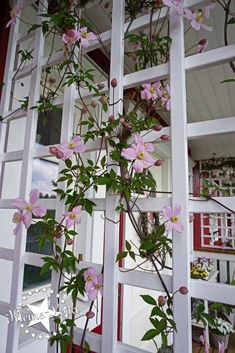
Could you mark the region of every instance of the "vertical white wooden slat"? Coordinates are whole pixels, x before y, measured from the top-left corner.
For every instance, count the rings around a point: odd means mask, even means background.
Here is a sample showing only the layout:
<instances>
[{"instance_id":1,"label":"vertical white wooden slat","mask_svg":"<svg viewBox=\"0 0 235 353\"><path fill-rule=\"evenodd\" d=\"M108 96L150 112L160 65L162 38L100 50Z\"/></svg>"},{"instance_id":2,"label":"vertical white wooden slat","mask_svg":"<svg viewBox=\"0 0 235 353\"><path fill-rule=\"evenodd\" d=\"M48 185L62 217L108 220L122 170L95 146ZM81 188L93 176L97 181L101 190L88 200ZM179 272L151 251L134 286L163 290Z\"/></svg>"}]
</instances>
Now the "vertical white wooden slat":
<instances>
[{"instance_id":1,"label":"vertical white wooden slat","mask_svg":"<svg viewBox=\"0 0 235 353\"><path fill-rule=\"evenodd\" d=\"M117 338L117 317L118 279L118 267L116 261L116 257L118 252L119 234L119 224L116 224L109 220L117 221L119 219L119 215L115 210L117 204L118 198L107 194L106 199L106 208L105 215L107 218L105 222L105 238L104 261L104 276L103 309L102 342L102 353L107 353L116 352ZM110 102L116 101L123 97L123 78L124 56L124 28L125 4L124 0L113 0L111 39L111 56L110 79L117 78L118 85L114 90L110 86ZM121 102L114 106L114 114L122 113L122 102ZM110 158L108 158L108 162L110 162Z\"/></svg>"},{"instance_id":2,"label":"vertical white wooden slat","mask_svg":"<svg viewBox=\"0 0 235 353\"><path fill-rule=\"evenodd\" d=\"M11 25L8 44L5 69L3 82L4 84L2 88L1 101L0 112L0 116L4 118L4 114L9 110L10 97L11 93L12 77L13 75L15 58L17 45L17 41L19 26L19 21L18 18L15 25ZM6 126L7 124L0 122L0 153L5 152L5 139L7 138L6 133ZM1 198L3 178L5 167L5 163L0 163L0 196ZM13 6L17 6L18 0L15 0ZM20 17L20 12L19 15Z\"/></svg>"},{"instance_id":3,"label":"vertical white wooden slat","mask_svg":"<svg viewBox=\"0 0 235 353\"><path fill-rule=\"evenodd\" d=\"M172 169L172 206L174 207L179 203L182 208L181 218L184 224L185 229L183 233L177 234L173 234L173 291L178 290L182 286L190 287L190 273L189 269L190 259L190 238L188 196L188 161L187 138L186 130L187 126L186 103L186 94L185 71L184 62L185 64L184 45L184 25L182 16L179 16L172 8L170 11L170 35L172 42L170 53L170 78L171 100L171 127ZM178 292L174 299L174 319L177 324L177 332L174 336L174 351L177 353L192 353L191 322L190 295L182 296Z\"/></svg>"},{"instance_id":4,"label":"vertical white wooden slat","mask_svg":"<svg viewBox=\"0 0 235 353\"><path fill-rule=\"evenodd\" d=\"M71 85L70 87L65 87L64 91L63 110L62 116L61 135L60 140L61 142L68 141L72 138L73 125L74 117L75 90L75 86ZM51 296L50 303L50 307L56 307L57 301L56 294L58 293L59 273L52 271L51 287L54 292ZM65 209L64 203L60 201L57 196L56 207L56 211L55 218L60 222L63 216ZM55 343L51 348L48 343L48 353L54 353L56 348ZM64 168L64 162L61 161L59 164L59 171ZM65 183L60 183L59 187L66 190ZM61 239L58 243L59 246L62 246L63 240ZM54 325L52 323L52 328Z\"/></svg>"},{"instance_id":5,"label":"vertical white wooden slat","mask_svg":"<svg viewBox=\"0 0 235 353\"><path fill-rule=\"evenodd\" d=\"M28 196L31 189L32 173L32 167L34 147L36 138L37 118L38 115L36 110L28 110L27 114L25 136L20 186L20 196L24 199L28 199ZM24 256L26 244L26 238L27 234L26 230L22 228L22 229L15 239L15 249L14 254L12 275L11 288L10 308L13 312L21 300L23 286L24 264ZM35 68L31 75L29 95L29 107L33 106L40 97L40 86L41 68L44 46L44 38L40 28L36 30L35 36L34 59ZM15 321L8 327L7 346L7 353L14 353L18 352L19 326ZM44 0L39 4L39 14L44 13L47 2ZM41 21L40 15L38 18L38 25Z\"/></svg>"}]
</instances>

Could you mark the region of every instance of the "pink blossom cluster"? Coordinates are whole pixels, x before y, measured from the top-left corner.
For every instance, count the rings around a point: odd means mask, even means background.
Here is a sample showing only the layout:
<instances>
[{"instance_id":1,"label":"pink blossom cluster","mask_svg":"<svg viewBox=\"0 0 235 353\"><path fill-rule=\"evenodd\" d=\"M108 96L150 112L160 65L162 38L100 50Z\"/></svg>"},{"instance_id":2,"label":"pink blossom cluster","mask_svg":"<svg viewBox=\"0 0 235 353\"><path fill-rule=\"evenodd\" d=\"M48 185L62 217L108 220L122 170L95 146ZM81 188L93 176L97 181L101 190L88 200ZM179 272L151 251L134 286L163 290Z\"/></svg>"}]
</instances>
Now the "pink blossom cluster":
<instances>
[{"instance_id":1,"label":"pink blossom cluster","mask_svg":"<svg viewBox=\"0 0 235 353\"><path fill-rule=\"evenodd\" d=\"M94 301L97 297L99 292L102 296L103 290L103 275L102 273L98 274L96 270L93 267L89 267L84 273L85 286L85 290L88 297L88 299Z\"/></svg>"},{"instance_id":2,"label":"pink blossom cluster","mask_svg":"<svg viewBox=\"0 0 235 353\"><path fill-rule=\"evenodd\" d=\"M204 19L208 19L210 15L210 11L214 8L216 4L215 3L211 3L207 5L201 9L196 12L191 11L190 9L186 8L183 7L183 0L163 0L164 5L168 7L172 8L180 15L182 15L190 21L191 23L192 28L193 28L198 31L202 28L208 31L212 31L214 27L208 26L208 25L204 23Z\"/></svg>"},{"instance_id":3,"label":"pink blossom cluster","mask_svg":"<svg viewBox=\"0 0 235 353\"><path fill-rule=\"evenodd\" d=\"M132 166L134 170L138 173L140 173L143 171L144 167L149 167L155 164L156 160L151 156L150 152L154 152L154 147L152 143L145 143L142 137L138 134L136 134L135 137L135 143L134 143L128 148L123 148L121 152L121 156L126 159L129 160L134 161L133 165Z\"/></svg>"},{"instance_id":4,"label":"pink blossom cluster","mask_svg":"<svg viewBox=\"0 0 235 353\"><path fill-rule=\"evenodd\" d=\"M156 99L160 99L162 106L168 111L170 111L170 102L171 104L170 95L170 89L169 85L166 85L166 87L163 87L161 81L156 82L152 84L150 83L146 83L141 86L144 88L141 92L141 98L144 100L151 100L155 101Z\"/></svg>"},{"instance_id":5,"label":"pink blossom cluster","mask_svg":"<svg viewBox=\"0 0 235 353\"><path fill-rule=\"evenodd\" d=\"M39 217L43 217L46 213L46 208L43 207L38 205L39 195L39 191L38 189L34 189L30 192L29 197L29 202L28 202L21 198L17 198L13 201L12 206L18 209L18 211L14 213L12 221L16 224L16 228L13 231L15 235L19 232L21 224L23 223L26 228L27 229L28 229L32 222L32 216Z\"/></svg>"},{"instance_id":6,"label":"pink blossom cluster","mask_svg":"<svg viewBox=\"0 0 235 353\"><path fill-rule=\"evenodd\" d=\"M67 159L71 158L74 153L81 153L85 151L85 147L80 137L76 135L76 136L73 137L71 142L64 142L58 146L51 146L49 149L50 153L57 157L55 158L62 159Z\"/></svg>"},{"instance_id":7,"label":"pink blossom cluster","mask_svg":"<svg viewBox=\"0 0 235 353\"><path fill-rule=\"evenodd\" d=\"M97 39L97 36L92 32L88 32L87 27L83 27L79 30L71 29L62 35L62 41L66 44L74 44L78 41L80 41L82 48L87 49L89 45L89 41L92 41Z\"/></svg>"}]
</instances>

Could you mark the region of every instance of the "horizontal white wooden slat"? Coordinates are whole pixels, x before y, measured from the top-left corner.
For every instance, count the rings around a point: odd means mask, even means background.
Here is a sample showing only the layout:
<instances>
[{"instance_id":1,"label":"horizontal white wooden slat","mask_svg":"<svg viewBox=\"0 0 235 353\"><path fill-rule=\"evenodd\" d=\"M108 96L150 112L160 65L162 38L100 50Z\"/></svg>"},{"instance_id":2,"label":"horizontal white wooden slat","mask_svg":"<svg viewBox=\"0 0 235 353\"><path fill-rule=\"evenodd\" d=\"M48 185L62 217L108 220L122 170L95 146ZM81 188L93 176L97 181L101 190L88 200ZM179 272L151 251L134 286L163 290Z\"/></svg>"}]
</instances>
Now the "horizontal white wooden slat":
<instances>
[{"instance_id":1,"label":"horizontal white wooden slat","mask_svg":"<svg viewBox=\"0 0 235 353\"><path fill-rule=\"evenodd\" d=\"M35 63L31 62L30 63L26 65L23 69L16 73L16 71L13 72L13 73L14 80L12 81L17 81L22 79L30 75L31 75L32 71L35 69L36 65Z\"/></svg>"},{"instance_id":2,"label":"horizontal white wooden slat","mask_svg":"<svg viewBox=\"0 0 235 353\"><path fill-rule=\"evenodd\" d=\"M169 65L167 62L166 64L162 64L158 66L149 68L136 72L131 73L124 76L124 82L123 84L125 89L131 88L142 84L142 83L151 81L152 82L157 80L161 80L165 78L169 75Z\"/></svg>"},{"instance_id":3,"label":"horizontal white wooden slat","mask_svg":"<svg viewBox=\"0 0 235 353\"><path fill-rule=\"evenodd\" d=\"M229 118L224 118L206 121L204 121L192 123L187 124L187 135L189 139L191 139L203 137L203 138L211 135L224 133L228 133L235 132L235 117L227 117Z\"/></svg>"},{"instance_id":4,"label":"horizontal white wooden slat","mask_svg":"<svg viewBox=\"0 0 235 353\"><path fill-rule=\"evenodd\" d=\"M101 272L102 268L102 265L100 264L89 262L84 261L80 261L78 266L79 270L86 268L92 267L95 268L98 273Z\"/></svg>"},{"instance_id":5,"label":"horizontal white wooden slat","mask_svg":"<svg viewBox=\"0 0 235 353\"><path fill-rule=\"evenodd\" d=\"M196 198L190 198L189 207L189 211L195 213L230 213L226 208L222 206L215 202L217 201L223 204L232 210L235 211L235 198L233 197L214 197L215 201L210 200L208 201L201 199L194 197Z\"/></svg>"},{"instance_id":6,"label":"horizontal white wooden slat","mask_svg":"<svg viewBox=\"0 0 235 353\"><path fill-rule=\"evenodd\" d=\"M48 255L37 254L35 253L25 252L24 257L24 263L28 265L31 265L41 267L43 266L44 262L42 259L43 256L47 256Z\"/></svg>"},{"instance_id":7,"label":"horizontal white wooden slat","mask_svg":"<svg viewBox=\"0 0 235 353\"><path fill-rule=\"evenodd\" d=\"M5 315L10 308L10 304L6 302L2 301L0 301L0 315L6 316Z\"/></svg>"},{"instance_id":8,"label":"horizontal white wooden slat","mask_svg":"<svg viewBox=\"0 0 235 353\"><path fill-rule=\"evenodd\" d=\"M86 341L90 343L89 344L92 351L93 350L97 353L101 353L101 335L96 334L91 332L87 332L86 335ZM146 350L141 349L137 347L126 344L121 342L117 342L115 353L146 353ZM74 330L74 340L75 344L79 345L81 341L83 331L79 328L75 327Z\"/></svg>"},{"instance_id":9,"label":"horizontal white wooden slat","mask_svg":"<svg viewBox=\"0 0 235 353\"><path fill-rule=\"evenodd\" d=\"M14 251L15 250L11 249L0 247L0 259L2 259L12 261L13 259L14 253Z\"/></svg>"},{"instance_id":10,"label":"horizontal white wooden slat","mask_svg":"<svg viewBox=\"0 0 235 353\"><path fill-rule=\"evenodd\" d=\"M190 212L195 213L230 213L227 209L222 206L211 200L205 200L196 197L194 198L190 198L189 205ZM171 197L158 197L156 198L140 198L136 201L132 202L136 202L136 206L133 206L133 210L138 212L139 208L142 212L154 211L157 212L162 210L163 206L171 206ZM216 197L215 200L220 202L228 207L233 210L235 210L235 201L234 197ZM94 198L90 199L97 204L94 207L94 211L103 211L105 207L105 199ZM55 199L40 199L39 203L48 209L55 209ZM2 199L0 202L0 209L13 209L12 205L13 199Z\"/></svg>"},{"instance_id":11,"label":"horizontal white wooden slat","mask_svg":"<svg viewBox=\"0 0 235 353\"><path fill-rule=\"evenodd\" d=\"M35 36L35 30L33 30L33 32L32 30L29 34L28 31L22 33L18 33L17 43L19 44Z\"/></svg>"},{"instance_id":12,"label":"horizontal white wooden slat","mask_svg":"<svg viewBox=\"0 0 235 353\"><path fill-rule=\"evenodd\" d=\"M21 118L26 117L27 113L24 109L19 108L19 109L8 111L5 112L3 117L5 120L6 121L13 121L13 120Z\"/></svg>"},{"instance_id":13,"label":"horizontal white wooden slat","mask_svg":"<svg viewBox=\"0 0 235 353\"><path fill-rule=\"evenodd\" d=\"M227 304L231 305L235 305L235 286L218 283L213 283L204 281L196 280L191 280L190 293L191 297L203 299L218 302Z\"/></svg>"},{"instance_id":14,"label":"horizontal white wooden slat","mask_svg":"<svg viewBox=\"0 0 235 353\"><path fill-rule=\"evenodd\" d=\"M223 64L235 59L235 44L211 50L207 52L193 55L189 57L185 58L185 67L186 71L198 70L216 65ZM124 88L129 88L134 87L148 81L154 82L152 81L160 80L166 78L169 74L169 65L168 63L162 64L156 67L150 68L136 72L128 74L124 76Z\"/></svg>"},{"instance_id":15,"label":"horizontal white wooden slat","mask_svg":"<svg viewBox=\"0 0 235 353\"><path fill-rule=\"evenodd\" d=\"M117 345L117 353L147 353L146 350L141 349L137 347L130 345L120 342L118 342Z\"/></svg>"},{"instance_id":16,"label":"horizontal white wooden slat","mask_svg":"<svg viewBox=\"0 0 235 353\"><path fill-rule=\"evenodd\" d=\"M0 154L0 162L10 162L22 160L23 154L23 150L18 150L20 151L8 152Z\"/></svg>"},{"instance_id":17,"label":"horizontal white wooden slat","mask_svg":"<svg viewBox=\"0 0 235 353\"><path fill-rule=\"evenodd\" d=\"M101 335L95 333L89 332L88 333L87 331L85 340L88 342L91 349L93 351L97 353L101 353ZM81 340L83 332L83 330L77 327L74 327L74 334L73 341L74 339L74 344L79 345L80 345Z\"/></svg>"},{"instance_id":18,"label":"horizontal white wooden slat","mask_svg":"<svg viewBox=\"0 0 235 353\"><path fill-rule=\"evenodd\" d=\"M187 71L190 71L198 69L202 69L226 63L235 59L235 43L230 45L218 48L202 53L197 54L190 56L185 59L185 67Z\"/></svg>"},{"instance_id":19,"label":"horizontal white wooden slat","mask_svg":"<svg viewBox=\"0 0 235 353\"><path fill-rule=\"evenodd\" d=\"M217 259L222 261L226 261L235 262L235 252L234 250L234 254L223 253L223 250L220 250L220 252L212 252L198 251L194 251L193 254L197 257L205 257L211 259Z\"/></svg>"},{"instance_id":20,"label":"horizontal white wooden slat","mask_svg":"<svg viewBox=\"0 0 235 353\"><path fill-rule=\"evenodd\" d=\"M135 270L130 271L129 269L126 269L123 268L119 270L118 279L119 283L133 286L143 288L159 291L165 291L156 273L153 273ZM163 274L162 277L164 281L169 292L172 292L172 276ZM124 272L122 271L127 271L128 270L128 272Z\"/></svg>"}]
</instances>

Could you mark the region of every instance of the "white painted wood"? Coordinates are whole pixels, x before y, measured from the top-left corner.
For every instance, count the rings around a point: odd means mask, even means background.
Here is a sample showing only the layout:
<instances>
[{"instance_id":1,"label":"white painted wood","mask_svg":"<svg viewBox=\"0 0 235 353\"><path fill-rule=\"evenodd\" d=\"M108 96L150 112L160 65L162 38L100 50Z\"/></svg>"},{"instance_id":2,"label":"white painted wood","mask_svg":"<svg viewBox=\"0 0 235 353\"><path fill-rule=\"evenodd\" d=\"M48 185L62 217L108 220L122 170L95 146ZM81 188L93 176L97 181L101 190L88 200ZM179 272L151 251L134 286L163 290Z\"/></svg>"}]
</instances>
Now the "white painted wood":
<instances>
[{"instance_id":1,"label":"white painted wood","mask_svg":"<svg viewBox=\"0 0 235 353\"><path fill-rule=\"evenodd\" d=\"M14 257L14 251L12 249L8 249L6 248L0 247L0 259L3 259L7 260L12 261Z\"/></svg>"},{"instance_id":2,"label":"white painted wood","mask_svg":"<svg viewBox=\"0 0 235 353\"><path fill-rule=\"evenodd\" d=\"M205 257L211 259L216 259L220 260L225 261L235 262L235 258L234 254L223 253L221 252L223 251L214 253L212 252L198 251L194 251L195 258L196 257Z\"/></svg>"},{"instance_id":3,"label":"white painted wood","mask_svg":"<svg viewBox=\"0 0 235 353\"><path fill-rule=\"evenodd\" d=\"M0 315L5 315L6 313L10 308L10 304L2 301L0 301Z\"/></svg>"},{"instance_id":4,"label":"white painted wood","mask_svg":"<svg viewBox=\"0 0 235 353\"><path fill-rule=\"evenodd\" d=\"M199 138L201 137L205 138L211 135L224 133L235 132L235 117L227 117L229 118L224 118L207 121L192 123L187 124L187 135L189 139Z\"/></svg>"},{"instance_id":5,"label":"white painted wood","mask_svg":"<svg viewBox=\"0 0 235 353\"><path fill-rule=\"evenodd\" d=\"M118 252L119 236L119 224L113 223L119 219L119 213L115 209L118 204L118 196L111 196L107 192L106 199L106 207L105 216L107 217L105 221L105 235L104 258L104 290L102 338L102 353L116 352L117 342L117 310L118 288L118 266L116 262L116 256ZM124 59L124 43L123 39L124 35L125 4L125 0L113 0L112 21L111 46L111 56L110 79L116 78L118 84L114 91L110 86L110 102L115 102L123 98L123 81ZM122 103L120 100L119 103L114 106L114 116L123 111ZM108 163L110 163L112 159L108 158ZM112 107L109 113L113 114Z\"/></svg>"},{"instance_id":6,"label":"white painted wood","mask_svg":"<svg viewBox=\"0 0 235 353\"><path fill-rule=\"evenodd\" d=\"M155 273L150 273L142 271L134 270L130 271L130 269L126 268L121 268L118 274L118 282L120 283L129 285L137 287L143 288L160 291L164 292L164 289L160 281L157 277ZM162 275L162 277L164 281L169 292L172 292L172 276L168 275ZM127 271L129 272L124 272Z\"/></svg>"},{"instance_id":7,"label":"white painted wood","mask_svg":"<svg viewBox=\"0 0 235 353\"><path fill-rule=\"evenodd\" d=\"M186 93L185 70L184 65L185 61L184 52L184 27L183 18L179 16L172 8L170 11L170 35L172 42L170 52L170 79L171 101L171 141L172 155L171 159L172 163L172 208L180 203L182 211L181 214L181 220L184 225L184 232L180 233L174 232L172 237L173 241L173 293L183 286L190 287L190 273L189 269L190 259L190 233L188 217L189 213L188 198L188 154L186 128L187 123L186 106ZM174 352L187 353L192 352L191 320L188 319L191 317L191 301L190 296L176 295L174 298L174 317L177 327L177 333L174 334Z\"/></svg>"},{"instance_id":8,"label":"white painted wood","mask_svg":"<svg viewBox=\"0 0 235 353\"><path fill-rule=\"evenodd\" d=\"M199 298L211 301L230 304L231 305L235 305L235 287L231 285L229 285L218 283L214 283L206 282L198 280L191 280L190 293L191 296L195 298Z\"/></svg>"},{"instance_id":9,"label":"white painted wood","mask_svg":"<svg viewBox=\"0 0 235 353\"><path fill-rule=\"evenodd\" d=\"M32 173L33 149L36 137L37 113L34 109L27 112L27 118L25 134L24 152L23 153L22 168L20 186L20 197L27 200L31 187ZM24 265L24 256L26 241L26 230L22 229L18 236L15 239L15 248L11 284L12 282L10 304L11 310L14 310L21 299L23 283ZM41 62L41 59L43 55L44 40L41 29L36 30L35 42L34 59L35 65L37 65L31 75L30 86L29 107L33 106L39 98L40 92ZM7 353L14 353L18 352L19 326L15 321L10 326L9 324L7 339ZM39 13L43 13L45 10L44 6L46 1L41 1L39 8ZM38 17L38 23L40 23L40 17Z\"/></svg>"}]
</instances>

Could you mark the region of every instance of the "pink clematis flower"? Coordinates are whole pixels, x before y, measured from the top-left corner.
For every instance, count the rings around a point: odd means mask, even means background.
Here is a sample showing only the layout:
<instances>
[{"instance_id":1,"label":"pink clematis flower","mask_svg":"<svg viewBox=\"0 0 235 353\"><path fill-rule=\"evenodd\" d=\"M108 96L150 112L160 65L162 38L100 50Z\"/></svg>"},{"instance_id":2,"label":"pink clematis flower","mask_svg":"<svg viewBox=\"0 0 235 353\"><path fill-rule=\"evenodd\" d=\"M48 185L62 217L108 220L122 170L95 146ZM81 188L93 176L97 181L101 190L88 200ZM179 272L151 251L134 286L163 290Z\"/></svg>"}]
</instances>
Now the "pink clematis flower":
<instances>
[{"instance_id":1,"label":"pink clematis flower","mask_svg":"<svg viewBox=\"0 0 235 353\"><path fill-rule=\"evenodd\" d=\"M17 208L23 213L22 220L26 228L27 230L31 224L32 220L32 215L33 215L37 217L43 217L46 213L46 209L43 207L37 205L37 203L39 199L39 191L38 189L34 189L30 192L29 199L30 197L29 203L22 199L23 198L18 198L13 201L12 206L16 207ZM16 216L17 220L18 216Z\"/></svg>"},{"instance_id":2,"label":"pink clematis flower","mask_svg":"<svg viewBox=\"0 0 235 353\"><path fill-rule=\"evenodd\" d=\"M203 52L207 49L209 42L207 39L201 39L198 43L197 50L198 48L198 53L202 53Z\"/></svg>"},{"instance_id":3,"label":"pink clematis flower","mask_svg":"<svg viewBox=\"0 0 235 353\"><path fill-rule=\"evenodd\" d=\"M148 167L154 165L156 161L157 160L153 159L149 152L153 152L154 148L152 144L150 143L144 143L144 142L140 135L136 134L135 137L135 143L131 145L131 147L122 149L121 156L129 160L134 160L133 167L133 168L137 173L142 172L144 167Z\"/></svg>"},{"instance_id":4,"label":"pink clematis flower","mask_svg":"<svg viewBox=\"0 0 235 353\"><path fill-rule=\"evenodd\" d=\"M97 273L95 269L92 267L90 267L84 272L83 277L84 275L84 280L87 282L93 282L96 277L97 277Z\"/></svg>"},{"instance_id":5,"label":"pink clematis flower","mask_svg":"<svg viewBox=\"0 0 235 353\"><path fill-rule=\"evenodd\" d=\"M68 212L66 212L62 215L66 217L66 228L68 229L75 223L79 224L81 221L81 206L77 206L73 208L72 211Z\"/></svg>"},{"instance_id":6,"label":"pink clematis flower","mask_svg":"<svg viewBox=\"0 0 235 353\"><path fill-rule=\"evenodd\" d=\"M75 30L75 29L71 29L66 32L68 33L64 33L62 36L62 41L66 44L75 44L78 40L79 39L78 35L78 31Z\"/></svg>"},{"instance_id":7,"label":"pink clematis flower","mask_svg":"<svg viewBox=\"0 0 235 353\"><path fill-rule=\"evenodd\" d=\"M213 27L207 25L203 22L205 17L209 15L209 10L204 8L195 13L190 10L191 9L185 8L184 11L184 17L191 21L191 25L194 29L198 31L199 30L202 28L206 30L211 32L213 29Z\"/></svg>"},{"instance_id":8,"label":"pink clematis flower","mask_svg":"<svg viewBox=\"0 0 235 353\"><path fill-rule=\"evenodd\" d=\"M12 219L13 223L17 224L16 225L15 229L13 231L14 235L17 235L18 231L19 232L21 224L24 223L24 217L22 213L23 212L15 212Z\"/></svg>"},{"instance_id":9,"label":"pink clematis flower","mask_svg":"<svg viewBox=\"0 0 235 353\"><path fill-rule=\"evenodd\" d=\"M183 5L183 1L181 0L163 0L164 5L175 9L176 12L181 15L184 13Z\"/></svg>"},{"instance_id":10,"label":"pink clematis flower","mask_svg":"<svg viewBox=\"0 0 235 353\"><path fill-rule=\"evenodd\" d=\"M69 142L65 142L60 145L60 148L64 154L64 158L66 159L71 157L73 153L81 153L85 151L85 147L83 143L82 144L81 139L79 136L75 136L69 144Z\"/></svg>"},{"instance_id":11,"label":"pink clematis flower","mask_svg":"<svg viewBox=\"0 0 235 353\"><path fill-rule=\"evenodd\" d=\"M85 290L87 295L89 299L90 300L94 301L97 297L99 292L102 296L103 290L103 274L100 274L96 276L93 281L90 281L86 282L85 286Z\"/></svg>"},{"instance_id":12,"label":"pink clematis flower","mask_svg":"<svg viewBox=\"0 0 235 353\"><path fill-rule=\"evenodd\" d=\"M20 1L19 5L17 5L11 10L10 11L10 19L6 25L6 29L7 28L12 24L15 25L16 23L16 19L18 14L21 10L23 6L21 2Z\"/></svg>"},{"instance_id":13,"label":"pink clematis flower","mask_svg":"<svg viewBox=\"0 0 235 353\"><path fill-rule=\"evenodd\" d=\"M161 83L162 82L158 81L153 84L149 83L144 84L141 86L145 89L141 91L141 99L144 100L150 100L150 99L154 100L161 96L161 92L160 87L161 87Z\"/></svg>"},{"instance_id":14,"label":"pink clematis flower","mask_svg":"<svg viewBox=\"0 0 235 353\"><path fill-rule=\"evenodd\" d=\"M78 32L78 40L79 38L81 42L81 46L86 49L87 49L89 45L89 41L92 41L97 39L97 36L92 32L87 32L87 27L82 27Z\"/></svg>"},{"instance_id":15,"label":"pink clematis flower","mask_svg":"<svg viewBox=\"0 0 235 353\"><path fill-rule=\"evenodd\" d=\"M206 340L206 333L204 330L204 334L199 337L199 338L201 342L204 347L204 353L209 353L209 349L208 344Z\"/></svg>"},{"instance_id":16,"label":"pink clematis flower","mask_svg":"<svg viewBox=\"0 0 235 353\"><path fill-rule=\"evenodd\" d=\"M218 342L218 353L224 353L225 351L225 345L223 341L222 342Z\"/></svg>"},{"instance_id":17,"label":"pink clematis flower","mask_svg":"<svg viewBox=\"0 0 235 353\"><path fill-rule=\"evenodd\" d=\"M162 88L161 93L161 102L163 106L168 111L170 111L171 104L170 93L170 88L168 84L166 87L167 88Z\"/></svg>"},{"instance_id":18,"label":"pink clematis flower","mask_svg":"<svg viewBox=\"0 0 235 353\"><path fill-rule=\"evenodd\" d=\"M180 219L178 217L181 211L181 207L182 206L178 205L174 208L174 212L170 207L163 207L163 213L166 219L167 219L166 228L167 231L170 232L174 229L179 232L183 232L184 228L182 222L178 220Z\"/></svg>"}]
</instances>

